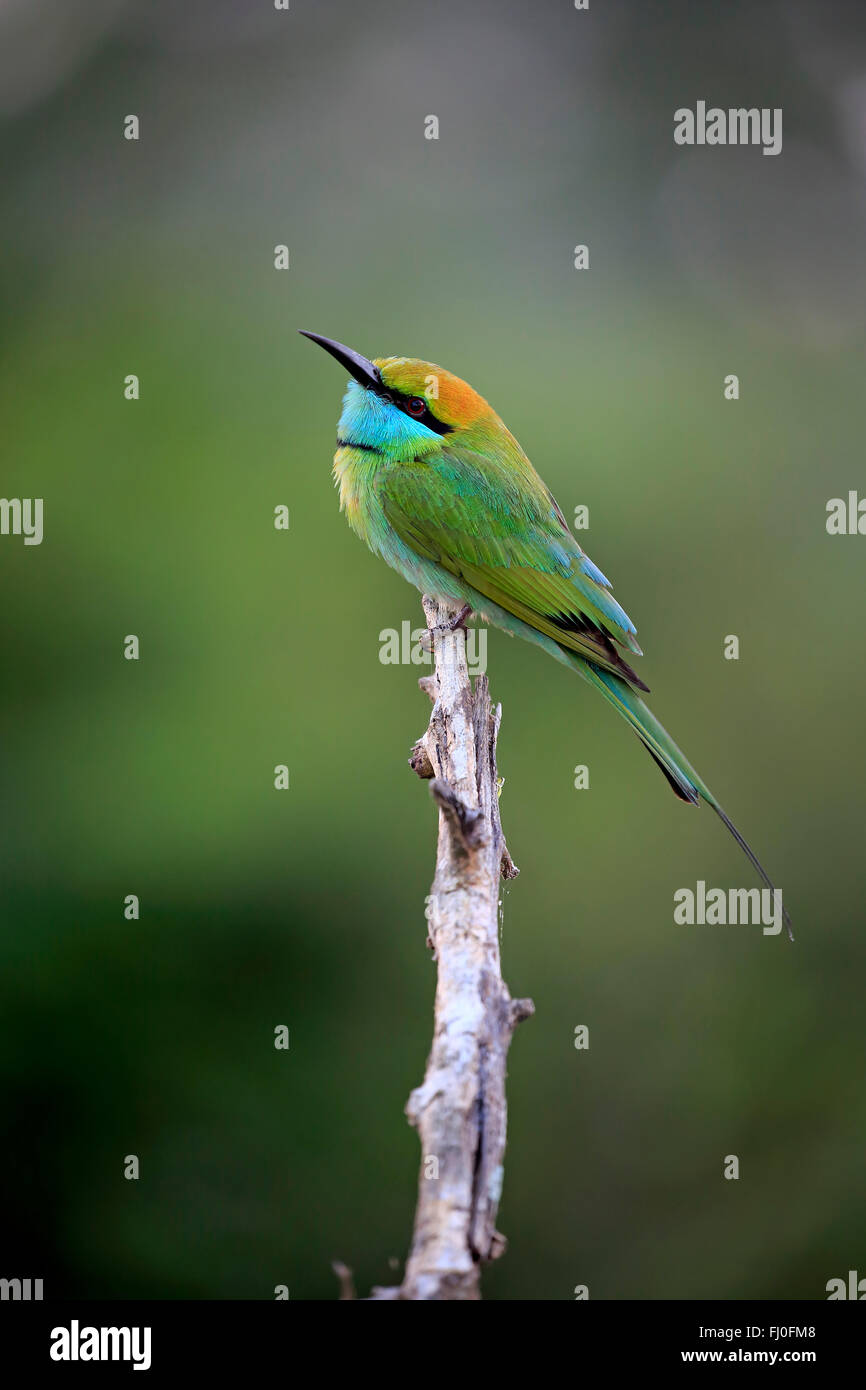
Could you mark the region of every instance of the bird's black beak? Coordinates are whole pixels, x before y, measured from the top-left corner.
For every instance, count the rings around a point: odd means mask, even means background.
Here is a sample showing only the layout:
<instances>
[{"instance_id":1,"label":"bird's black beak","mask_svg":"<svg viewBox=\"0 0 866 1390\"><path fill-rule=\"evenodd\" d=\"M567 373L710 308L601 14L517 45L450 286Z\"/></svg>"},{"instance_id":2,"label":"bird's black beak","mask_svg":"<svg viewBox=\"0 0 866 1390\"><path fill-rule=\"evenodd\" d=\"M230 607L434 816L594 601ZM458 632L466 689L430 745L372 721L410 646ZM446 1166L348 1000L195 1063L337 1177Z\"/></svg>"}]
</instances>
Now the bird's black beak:
<instances>
[{"instance_id":1,"label":"bird's black beak","mask_svg":"<svg viewBox=\"0 0 866 1390\"><path fill-rule=\"evenodd\" d=\"M341 343L318 334L299 329L300 333L321 346L341 364L351 375L354 379L367 388L376 389L381 388L381 378L378 370L372 362Z\"/></svg>"}]
</instances>

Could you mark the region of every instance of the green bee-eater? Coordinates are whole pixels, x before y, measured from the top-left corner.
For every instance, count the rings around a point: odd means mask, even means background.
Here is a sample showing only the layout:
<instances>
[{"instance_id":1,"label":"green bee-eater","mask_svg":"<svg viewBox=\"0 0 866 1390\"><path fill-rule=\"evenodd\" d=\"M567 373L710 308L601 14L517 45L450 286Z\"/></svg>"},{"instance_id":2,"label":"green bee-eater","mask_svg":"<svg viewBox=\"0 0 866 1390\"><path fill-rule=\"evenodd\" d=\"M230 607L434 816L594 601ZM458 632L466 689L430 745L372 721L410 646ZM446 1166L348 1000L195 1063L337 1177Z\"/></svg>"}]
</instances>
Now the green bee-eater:
<instances>
[{"instance_id":1,"label":"green bee-eater","mask_svg":"<svg viewBox=\"0 0 866 1390\"><path fill-rule=\"evenodd\" d=\"M633 623L611 593L609 581L578 545L558 504L503 421L471 386L445 369L423 360L399 357L370 360L332 339L306 332L351 374L338 427L334 474L349 524L364 542L423 593L454 605L461 624L472 611L493 625L539 645L594 686L630 724L681 799L696 806L703 799L717 812L770 890L774 887L755 855L690 763L636 692L649 690L618 649L641 655Z\"/></svg>"}]
</instances>

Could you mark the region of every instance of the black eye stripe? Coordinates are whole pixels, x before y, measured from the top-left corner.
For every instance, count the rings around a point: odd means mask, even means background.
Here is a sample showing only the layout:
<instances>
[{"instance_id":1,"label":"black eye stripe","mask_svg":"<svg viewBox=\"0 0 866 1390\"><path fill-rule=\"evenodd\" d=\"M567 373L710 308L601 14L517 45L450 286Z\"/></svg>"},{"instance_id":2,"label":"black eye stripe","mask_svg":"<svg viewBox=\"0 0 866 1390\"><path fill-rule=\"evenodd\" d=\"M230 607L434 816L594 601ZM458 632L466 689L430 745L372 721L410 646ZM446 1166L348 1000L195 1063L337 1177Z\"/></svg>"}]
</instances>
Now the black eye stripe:
<instances>
[{"instance_id":1,"label":"black eye stripe","mask_svg":"<svg viewBox=\"0 0 866 1390\"><path fill-rule=\"evenodd\" d=\"M386 387L381 395L404 412L412 419L421 423L434 432L443 435L453 431L453 427L438 419L432 412L426 404L423 414L418 415L408 409L409 401L425 398L412 395L408 395Z\"/></svg>"}]
</instances>

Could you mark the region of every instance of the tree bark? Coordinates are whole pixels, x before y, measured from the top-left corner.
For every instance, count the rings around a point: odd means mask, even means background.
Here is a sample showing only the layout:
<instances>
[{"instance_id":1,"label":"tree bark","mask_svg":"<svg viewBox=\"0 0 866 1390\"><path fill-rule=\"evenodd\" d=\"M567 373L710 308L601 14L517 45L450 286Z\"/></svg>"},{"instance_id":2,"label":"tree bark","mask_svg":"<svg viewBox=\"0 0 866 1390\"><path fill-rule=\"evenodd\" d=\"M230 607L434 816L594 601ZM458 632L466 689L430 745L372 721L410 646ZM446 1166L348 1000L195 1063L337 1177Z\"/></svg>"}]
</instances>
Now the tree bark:
<instances>
[{"instance_id":1,"label":"tree bark","mask_svg":"<svg viewBox=\"0 0 866 1390\"><path fill-rule=\"evenodd\" d=\"M513 1000L502 978L499 945L500 876L509 879L518 873L508 853L500 825L496 746L502 707L492 708L486 676L477 676L473 692L467 665L465 630L446 631L454 610L425 597L424 607L434 651L435 673L419 682L435 702L427 731L413 749L409 766L427 780L440 812L435 876L427 906L428 938L438 969L432 1046L423 1083L411 1094L405 1111L420 1136L422 1156L413 1239L401 1287L374 1290L372 1297L408 1300L470 1300L480 1298L480 1265L503 1254L506 1245L495 1224L503 1179L506 1136L506 1057L514 1028L535 1011L531 1000Z\"/></svg>"}]
</instances>

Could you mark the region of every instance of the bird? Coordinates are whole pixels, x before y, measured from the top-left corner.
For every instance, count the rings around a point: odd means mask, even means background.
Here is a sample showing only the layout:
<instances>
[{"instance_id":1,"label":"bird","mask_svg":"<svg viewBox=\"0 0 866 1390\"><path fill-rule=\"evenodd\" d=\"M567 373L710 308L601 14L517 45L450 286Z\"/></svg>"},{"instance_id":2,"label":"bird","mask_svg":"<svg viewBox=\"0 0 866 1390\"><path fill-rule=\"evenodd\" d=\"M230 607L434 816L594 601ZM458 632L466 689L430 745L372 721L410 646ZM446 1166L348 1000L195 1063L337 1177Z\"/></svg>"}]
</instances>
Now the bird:
<instances>
[{"instance_id":1,"label":"bird","mask_svg":"<svg viewBox=\"0 0 866 1390\"><path fill-rule=\"evenodd\" d=\"M642 654L634 624L613 595L610 582L579 545L559 505L506 425L480 393L450 371L426 360L395 356L370 360L340 342L306 330L298 330L332 356L350 375L338 424L333 474L349 525L366 545L424 594L441 601L456 611L450 627L463 627L470 615L536 644L587 681L628 723L663 773L677 797L690 805L708 804L720 818L768 889L776 889L757 857L706 784L641 697L649 689L629 661ZM794 940L790 917L781 907L789 938Z\"/></svg>"}]
</instances>

